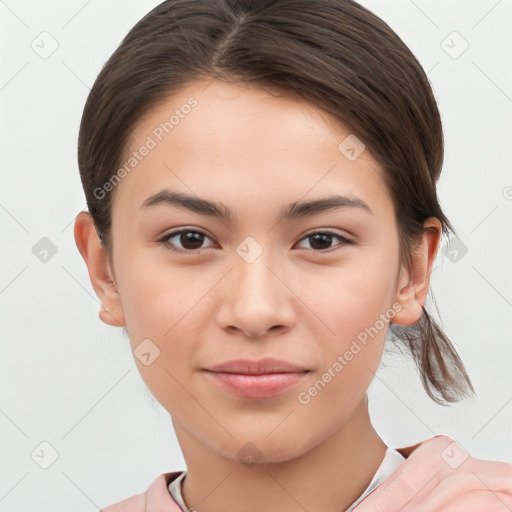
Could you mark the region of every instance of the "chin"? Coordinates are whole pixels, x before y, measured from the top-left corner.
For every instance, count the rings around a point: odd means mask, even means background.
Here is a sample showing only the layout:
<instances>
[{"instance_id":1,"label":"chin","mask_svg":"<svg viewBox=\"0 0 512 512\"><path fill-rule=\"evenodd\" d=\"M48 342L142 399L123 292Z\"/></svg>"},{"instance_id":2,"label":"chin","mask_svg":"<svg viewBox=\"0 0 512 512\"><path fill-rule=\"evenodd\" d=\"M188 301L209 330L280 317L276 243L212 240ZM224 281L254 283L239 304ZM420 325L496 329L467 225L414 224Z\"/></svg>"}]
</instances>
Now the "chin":
<instances>
[{"instance_id":1,"label":"chin","mask_svg":"<svg viewBox=\"0 0 512 512\"><path fill-rule=\"evenodd\" d=\"M241 430L239 434L231 429L228 431L233 435L233 439L226 439L224 443L211 448L221 456L236 462L241 462L249 467L259 464L265 464L285 462L292 460L306 453L314 447L314 442L310 442L310 446L306 444L307 440L302 433L297 440L292 432L299 432L301 430L294 427L292 431L283 428L278 434L279 427L273 432L271 432L275 426L263 432L259 429L246 430L246 429Z\"/></svg>"}]
</instances>

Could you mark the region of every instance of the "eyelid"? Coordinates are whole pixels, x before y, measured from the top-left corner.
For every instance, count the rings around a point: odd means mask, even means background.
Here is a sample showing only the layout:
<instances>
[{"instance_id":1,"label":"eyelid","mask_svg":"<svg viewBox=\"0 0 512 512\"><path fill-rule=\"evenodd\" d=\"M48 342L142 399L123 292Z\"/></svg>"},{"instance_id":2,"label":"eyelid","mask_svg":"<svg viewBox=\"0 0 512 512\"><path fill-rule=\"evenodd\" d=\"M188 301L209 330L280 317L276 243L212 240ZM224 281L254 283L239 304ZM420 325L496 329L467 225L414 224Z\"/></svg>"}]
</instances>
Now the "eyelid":
<instances>
[{"instance_id":1,"label":"eyelid","mask_svg":"<svg viewBox=\"0 0 512 512\"><path fill-rule=\"evenodd\" d=\"M332 228L318 228L308 231L301 236L299 240L312 236L316 234L328 234L339 237L344 240L348 242L355 243L355 237L349 234L343 234L336 231Z\"/></svg>"}]
</instances>

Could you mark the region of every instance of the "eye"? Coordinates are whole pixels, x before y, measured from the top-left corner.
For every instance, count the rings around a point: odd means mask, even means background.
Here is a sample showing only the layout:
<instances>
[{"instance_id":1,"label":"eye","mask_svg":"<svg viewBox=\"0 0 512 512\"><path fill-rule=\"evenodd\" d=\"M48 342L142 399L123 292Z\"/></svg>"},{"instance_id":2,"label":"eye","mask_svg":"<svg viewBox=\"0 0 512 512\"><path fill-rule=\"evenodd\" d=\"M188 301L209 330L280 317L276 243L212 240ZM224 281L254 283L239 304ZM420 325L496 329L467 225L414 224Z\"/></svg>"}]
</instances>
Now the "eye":
<instances>
[{"instance_id":1,"label":"eye","mask_svg":"<svg viewBox=\"0 0 512 512\"><path fill-rule=\"evenodd\" d=\"M174 252L181 253L192 253L200 249L205 237L210 238L207 234L199 230L186 229L182 229L170 233L166 235L157 242L161 243L166 248ZM173 247L175 243L180 243L182 245L182 249ZM170 241L175 240L175 242Z\"/></svg>"},{"instance_id":2,"label":"eye","mask_svg":"<svg viewBox=\"0 0 512 512\"><path fill-rule=\"evenodd\" d=\"M354 244L354 241L336 233L329 231L316 231L318 232L310 233L301 240L310 240L312 244L310 242L310 248L317 252L329 252L330 246L334 238L338 239L341 243L336 245Z\"/></svg>"},{"instance_id":3,"label":"eye","mask_svg":"<svg viewBox=\"0 0 512 512\"><path fill-rule=\"evenodd\" d=\"M179 253L189 253L199 252L198 249L203 249L202 245L205 237L210 238L207 234L200 230L182 229L169 233L157 241L167 249ZM310 248L315 252L332 252L329 251L333 238L340 241L337 245L354 244L353 241L341 235L327 230L310 233L301 240L310 240ZM177 243L181 244L181 248L176 248Z\"/></svg>"}]
</instances>

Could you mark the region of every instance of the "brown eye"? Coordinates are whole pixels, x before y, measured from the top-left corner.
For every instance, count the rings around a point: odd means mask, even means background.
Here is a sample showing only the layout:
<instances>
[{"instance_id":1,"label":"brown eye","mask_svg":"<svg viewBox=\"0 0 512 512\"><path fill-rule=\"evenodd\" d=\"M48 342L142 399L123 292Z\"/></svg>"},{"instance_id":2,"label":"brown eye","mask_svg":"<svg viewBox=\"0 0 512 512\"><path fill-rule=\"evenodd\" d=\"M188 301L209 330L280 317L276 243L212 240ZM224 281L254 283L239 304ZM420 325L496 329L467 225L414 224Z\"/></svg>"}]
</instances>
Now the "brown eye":
<instances>
[{"instance_id":1,"label":"brown eye","mask_svg":"<svg viewBox=\"0 0 512 512\"><path fill-rule=\"evenodd\" d=\"M341 246L348 244L353 244L354 242L341 235L335 233L330 231L317 231L306 236L301 240L310 240L310 248L316 252L326 251L332 248L333 239L338 239L341 243L335 244Z\"/></svg>"},{"instance_id":2,"label":"brown eye","mask_svg":"<svg viewBox=\"0 0 512 512\"><path fill-rule=\"evenodd\" d=\"M181 253L194 252L202 248L205 237L208 238L210 237L201 231L188 229L184 229L170 233L158 241L170 250ZM177 244L179 248L175 248Z\"/></svg>"}]
</instances>

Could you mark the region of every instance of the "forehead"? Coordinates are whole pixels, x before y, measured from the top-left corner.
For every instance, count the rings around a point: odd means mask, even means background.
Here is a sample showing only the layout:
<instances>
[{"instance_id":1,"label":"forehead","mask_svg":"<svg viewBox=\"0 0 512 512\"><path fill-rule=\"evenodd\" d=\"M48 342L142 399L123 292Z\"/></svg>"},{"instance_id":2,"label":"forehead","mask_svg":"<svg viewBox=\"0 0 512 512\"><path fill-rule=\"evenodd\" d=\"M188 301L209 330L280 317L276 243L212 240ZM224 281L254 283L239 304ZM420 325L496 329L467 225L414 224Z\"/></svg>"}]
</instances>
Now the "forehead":
<instances>
[{"instance_id":1,"label":"forehead","mask_svg":"<svg viewBox=\"0 0 512 512\"><path fill-rule=\"evenodd\" d=\"M390 201L380 167L367 150L355 159L345 152L350 145L361 151L362 143L337 119L298 96L275 88L263 90L213 81L192 83L146 113L136 125L124 155L124 161L145 146L150 148L124 179L115 194L132 204L140 206L147 197L165 187L205 196L222 197L224 203L229 203L229 196L235 194L269 203L273 201L296 200L307 194L316 195L332 192L333 186L338 192L356 195L373 204Z\"/></svg>"},{"instance_id":2,"label":"forehead","mask_svg":"<svg viewBox=\"0 0 512 512\"><path fill-rule=\"evenodd\" d=\"M189 85L167 99L163 103L147 112L135 127L134 136L140 139L159 123L168 121L176 111L177 116L172 122L172 132L164 133L165 138L169 135L182 135L180 142L197 145L196 137L201 136L203 141L214 142L226 150L235 146L238 141L244 141L243 149L246 153L253 153L259 151L259 144L264 143L267 149L283 149L284 145L306 138L310 140L312 145L319 143L318 139L324 139L326 144L338 146L340 137L347 136L351 132L337 119L304 99L294 92L275 87L253 87L227 83L214 80L210 82L197 82ZM299 147L295 144L291 149L298 151Z\"/></svg>"}]
</instances>

